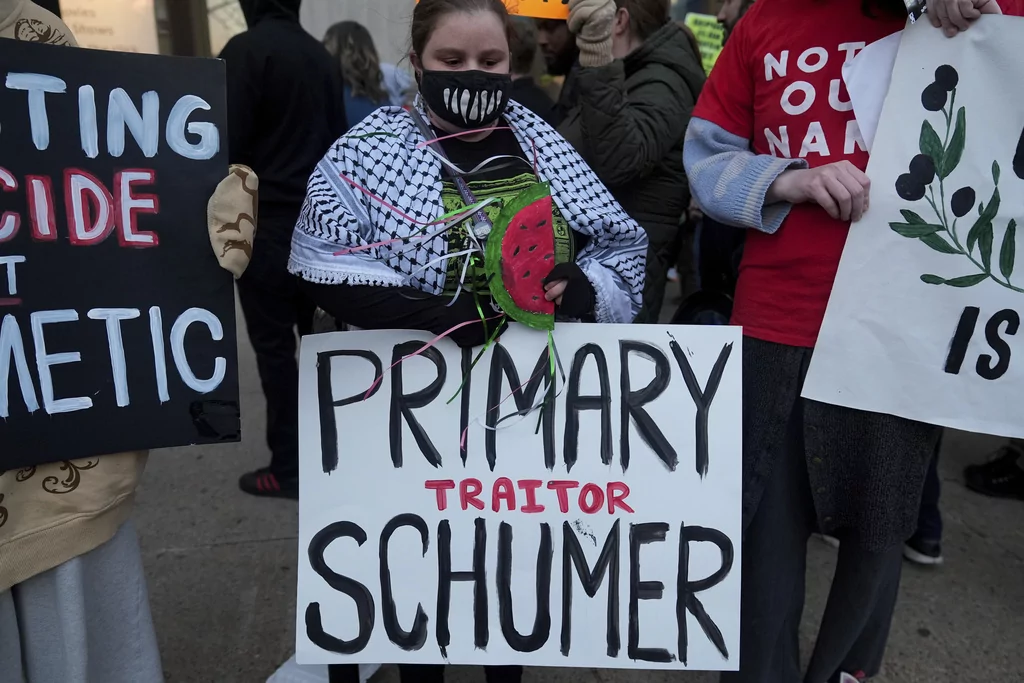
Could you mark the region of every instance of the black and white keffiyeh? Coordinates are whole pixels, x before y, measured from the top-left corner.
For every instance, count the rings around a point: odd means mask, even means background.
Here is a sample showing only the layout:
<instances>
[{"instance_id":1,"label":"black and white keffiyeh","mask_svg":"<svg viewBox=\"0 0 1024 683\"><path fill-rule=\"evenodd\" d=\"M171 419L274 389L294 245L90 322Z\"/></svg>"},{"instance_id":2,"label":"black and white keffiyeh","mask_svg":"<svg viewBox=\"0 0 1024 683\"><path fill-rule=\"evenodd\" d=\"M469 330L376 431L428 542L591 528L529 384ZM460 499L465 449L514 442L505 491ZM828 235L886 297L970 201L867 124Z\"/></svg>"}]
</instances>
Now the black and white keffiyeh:
<instances>
[{"instance_id":1,"label":"black and white keffiyeh","mask_svg":"<svg viewBox=\"0 0 1024 683\"><path fill-rule=\"evenodd\" d=\"M425 140L409 113L397 107L381 108L336 142L317 166L308 183L306 199L293 235L289 271L311 282L331 284L411 286L431 294L442 293L446 275L447 239L443 233L430 239L398 241L356 252L336 255L340 251L439 231L440 226L427 228L406 219L341 179L343 175L417 221L430 222L443 216L441 161L425 147L417 148ZM591 238L576 260L595 288L597 322L630 323L639 311L645 274L647 235L624 211L589 166L560 134L531 112L511 101L504 115L529 161L536 155L537 179L549 183L553 199L572 230Z\"/></svg>"}]
</instances>

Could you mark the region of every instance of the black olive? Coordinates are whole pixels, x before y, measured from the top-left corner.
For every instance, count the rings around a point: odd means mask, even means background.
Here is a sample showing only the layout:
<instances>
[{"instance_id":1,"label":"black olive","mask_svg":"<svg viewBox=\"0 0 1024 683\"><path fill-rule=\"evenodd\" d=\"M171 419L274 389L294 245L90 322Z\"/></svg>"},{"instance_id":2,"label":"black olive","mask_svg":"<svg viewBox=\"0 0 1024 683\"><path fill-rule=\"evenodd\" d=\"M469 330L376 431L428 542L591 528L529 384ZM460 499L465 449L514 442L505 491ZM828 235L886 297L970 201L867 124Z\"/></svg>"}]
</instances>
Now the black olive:
<instances>
[{"instance_id":1,"label":"black olive","mask_svg":"<svg viewBox=\"0 0 1024 683\"><path fill-rule=\"evenodd\" d=\"M935 72L935 81L938 86L948 92L957 87L959 79L958 73L955 68L949 65L942 65L937 68Z\"/></svg>"},{"instance_id":2,"label":"black olive","mask_svg":"<svg viewBox=\"0 0 1024 683\"><path fill-rule=\"evenodd\" d=\"M951 198L951 206L953 214L958 218L963 217L969 213L974 208L976 200L976 194L974 189L970 187L965 187L956 191Z\"/></svg>"},{"instance_id":3,"label":"black olive","mask_svg":"<svg viewBox=\"0 0 1024 683\"><path fill-rule=\"evenodd\" d=\"M910 173L914 180L924 185L932 184L935 176L935 164L931 156L924 154L919 154L912 159L909 167Z\"/></svg>"},{"instance_id":4,"label":"black olive","mask_svg":"<svg viewBox=\"0 0 1024 683\"><path fill-rule=\"evenodd\" d=\"M932 83L923 91L922 98L922 104L926 110L936 112L942 110L945 106L947 101L948 93L942 86L937 83Z\"/></svg>"},{"instance_id":5,"label":"black olive","mask_svg":"<svg viewBox=\"0 0 1024 683\"><path fill-rule=\"evenodd\" d=\"M916 181L910 173L899 176L896 183L896 189L899 196L904 199L910 201L917 201L923 198L925 194L925 185Z\"/></svg>"}]
</instances>

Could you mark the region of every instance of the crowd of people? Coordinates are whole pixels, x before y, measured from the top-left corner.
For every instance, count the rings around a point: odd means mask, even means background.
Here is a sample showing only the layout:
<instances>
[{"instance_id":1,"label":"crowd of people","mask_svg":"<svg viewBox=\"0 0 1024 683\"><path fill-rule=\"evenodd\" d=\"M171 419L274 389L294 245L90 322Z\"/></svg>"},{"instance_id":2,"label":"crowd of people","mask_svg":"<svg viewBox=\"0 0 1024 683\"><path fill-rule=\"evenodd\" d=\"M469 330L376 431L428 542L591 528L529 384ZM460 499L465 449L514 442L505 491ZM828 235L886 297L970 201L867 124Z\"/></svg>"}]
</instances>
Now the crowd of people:
<instances>
[{"instance_id":1,"label":"crowd of people","mask_svg":"<svg viewBox=\"0 0 1024 683\"><path fill-rule=\"evenodd\" d=\"M783 158L773 154L763 130L818 122L826 135L844 135L853 114L820 98L800 113L784 112L779 103L783 84L766 77L763 56L818 45L868 44L904 28L908 9L902 0L724 0L719 18L727 32L726 46L708 77L693 34L670 18L670 0L568 0L568 22L510 17L502 0L420 0L412 14L409 66L382 63L368 30L353 21L332 26L321 43L299 26L299 0L241 0L249 30L231 39L220 56L227 64L230 161L235 167L210 204L244 213L258 177L258 227L249 264L231 264L266 400L270 464L241 476L240 489L256 496L298 498L298 335L310 333L318 310L340 327L425 330L476 347L500 333L505 318L482 314L477 301L490 299L478 253L464 247L484 235L502 205L538 181L549 183L560 252L570 255L545 277L545 291L561 320L606 323L656 323L665 318L666 273L679 262L696 275L673 323L729 322L744 326L743 550L740 670L721 679L746 683L853 683L879 674L895 606L904 556L926 565L941 562L937 427L807 400L799 397L850 223L863 215L870 192L865 149ZM0 520L0 631L21 637L0 639L0 677L29 681L160 681L160 665L130 511L145 453L96 458L99 487L84 487L59 519ZM815 533L830 536L839 547L838 566L813 653L804 668L799 650L807 540ZM967 484L984 494L1024 499L1024 445L1013 441L990 462L967 469ZM1021 0L930 0L928 19L952 36L984 13L1022 13ZM16 19L30 16L75 43L61 20L21 0L0 0L0 39ZM841 75L842 54L804 76L822 93ZM428 224L461 211L473 215L449 230L409 244ZM442 681L444 667L402 666L405 683ZM74 631L89 635L66 643L59 658L39 650L40 641ZM488 682L520 681L521 667L488 667ZM556 98L536 81L539 65L563 83ZM359 681L356 666L335 666L331 681ZM0 473L0 494L32 477L13 479ZM697 246L679 257L684 234Z\"/></svg>"}]
</instances>

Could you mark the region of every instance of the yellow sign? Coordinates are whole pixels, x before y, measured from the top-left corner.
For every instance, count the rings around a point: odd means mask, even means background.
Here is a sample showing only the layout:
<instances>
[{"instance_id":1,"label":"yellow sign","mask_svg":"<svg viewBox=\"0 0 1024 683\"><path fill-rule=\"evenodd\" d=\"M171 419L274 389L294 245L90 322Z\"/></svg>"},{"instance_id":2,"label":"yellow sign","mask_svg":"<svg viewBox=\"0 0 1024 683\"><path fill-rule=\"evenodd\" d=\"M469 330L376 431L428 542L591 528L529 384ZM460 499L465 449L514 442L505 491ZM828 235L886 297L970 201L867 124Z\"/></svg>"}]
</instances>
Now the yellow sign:
<instances>
[{"instance_id":1,"label":"yellow sign","mask_svg":"<svg viewBox=\"0 0 1024 683\"><path fill-rule=\"evenodd\" d=\"M567 19L569 14L568 0L503 0L510 14L531 17L549 19Z\"/></svg>"},{"instance_id":2,"label":"yellow sign","mask_svg":"<svg viewBox=\"0 0 1024 683\"><path fill-rule=\"evenodd\" d=\"M725 34L724 27L720 24L715 16L693 13L688 13L685 18L686 25L693 31L700 47L704 70L709 73L717 60L723 48Z\"/></svg>"}]
</instances>

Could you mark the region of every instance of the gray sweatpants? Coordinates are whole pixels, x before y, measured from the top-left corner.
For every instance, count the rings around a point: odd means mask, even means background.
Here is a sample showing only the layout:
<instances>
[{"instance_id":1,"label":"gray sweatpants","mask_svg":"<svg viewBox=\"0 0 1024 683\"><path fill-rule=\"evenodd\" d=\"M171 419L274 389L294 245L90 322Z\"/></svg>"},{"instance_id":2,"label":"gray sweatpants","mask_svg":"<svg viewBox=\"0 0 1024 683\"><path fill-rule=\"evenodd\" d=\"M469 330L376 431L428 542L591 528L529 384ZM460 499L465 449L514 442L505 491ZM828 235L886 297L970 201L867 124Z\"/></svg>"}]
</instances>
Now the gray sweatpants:
<instances>
[{"instance_id":1,"label":"gray sweatpants","mask_svg":"<svg viewBox=\"0 0 1024 683\"><path fill-rule=\"evenodd\" d=\"M902 565L902 545L877 553L866 551L852 540L842 543L828 601L806 676L801 675L799 630L804 604L807 542L816 529L816 516L809 482L803 440L802 401L798 400L788 427L785 444L764 487L763 496L743 536L740 672L723 674L721 683L826 683L837 671L875 676L880 670L898 592Z\"/></svg>"},{"instance_id":2,"label":"gray sweatpants","mask_svg":"<svg viewBox=\"0 0 1024 683\"><path fill-rule=\"evenodd\" d=\"M160 683L163 679L158 647L149 606L140 550L134 527L130 521L122 526L111 540L96 549L25 581L0 594L0 680L6 683Z\"/></svg>"}]
</instances>

